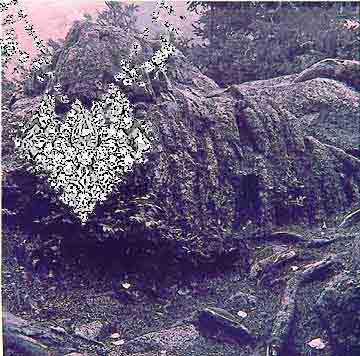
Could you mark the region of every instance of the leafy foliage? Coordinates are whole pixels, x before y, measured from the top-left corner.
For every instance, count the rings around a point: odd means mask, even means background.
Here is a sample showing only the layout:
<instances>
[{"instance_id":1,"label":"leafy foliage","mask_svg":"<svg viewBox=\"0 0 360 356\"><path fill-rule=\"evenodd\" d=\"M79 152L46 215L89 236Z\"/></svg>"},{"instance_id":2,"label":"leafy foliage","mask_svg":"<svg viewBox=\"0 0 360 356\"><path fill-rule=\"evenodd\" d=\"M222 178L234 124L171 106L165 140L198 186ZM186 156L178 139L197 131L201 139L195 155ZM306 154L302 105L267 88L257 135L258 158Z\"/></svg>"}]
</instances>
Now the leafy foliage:
<instances>
[{"instance_id":1,"label":"leafy foliage","mask_svg":"<svg viewBox=\"0 0 360 356\"><path fill-rule=\"evenodd\" d=\"M129 5L124 5L118 2L105 1L106 9L99 13L98 11L97 23L101 25L110 25L120 27L124 29L128 29L130 31L136 30L136 18L135 14L138 10L139 6L133 4Z\"/></svg>"},{"instance_id":2,"label":"leafy foliage","mask_svg":"<svg viewBox=\"0 0 360 356\"><path fill-rule=\"evenodd\" d=\"M188 10L202 14L197 23L193 25L195 34L203 43L196 45L191 45L185 39L182 50L188 55L194 64L204 71L220 85L225 86L231 84L260 79L266 79L291 74L299 72L308 66L318 61L329 57L334 58L353 59L358 58L358 38L355 31L350 31L343 26L344 19L355 17L360 5L354 3L349 3L267 2L218 2L190 1L188 5Z\"/></svg>"},{"instance_id":3,"label":"leafy foliage","mask_svg":"<svg viewBox=\"0 0 360 356\"><path fill-rule=\"evenodd\" d=\"M86 12L83 16L85 20L91 22L93 20L91 15L87 13Z\"/></svg>"}]
</instances>

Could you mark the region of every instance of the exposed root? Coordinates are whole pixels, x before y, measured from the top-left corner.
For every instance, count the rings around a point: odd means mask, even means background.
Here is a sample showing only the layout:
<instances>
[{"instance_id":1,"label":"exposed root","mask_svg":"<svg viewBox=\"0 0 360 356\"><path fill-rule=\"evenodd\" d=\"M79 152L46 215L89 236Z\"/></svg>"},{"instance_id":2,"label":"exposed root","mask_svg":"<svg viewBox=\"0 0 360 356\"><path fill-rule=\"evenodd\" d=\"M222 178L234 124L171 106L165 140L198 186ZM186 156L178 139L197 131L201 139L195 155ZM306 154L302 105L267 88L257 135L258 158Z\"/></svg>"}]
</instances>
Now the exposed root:
<instances>
[{"instance_id":1,"label":"exposed root","mask_svg":"<svg viewBox=\"0 0 360 356\"><path fill-rule=\"evenodd\" d=\"M304 247L311 248L315 248L329 245L329 244L333 243L338 240L334 238L335 239L314 239L309 241L304 244Z\"/></svg>"},{"instance_id":2,"label":"exposed root","mask_svg":"<svg viewBox=\"0 0 360 356\"><path fill-rule=\"evenodd\" d=\"M306 239L301 235L291 232L284 231L280 231L278 232L274 232L270 234L267 236L266 237L267 240L272 241L276 240L281 242L294 243L302 243L306 241Z\"/></svg>"},{"instance_id":3,"label":"exposed root","mask_svg":"<svg viewBox=\"0 0 360 356\"><path fill-rule=\"evenodd\" d=\"M297 256L296 252L292 250L288 251L282 251L274 254L269 257L259 261L259 262L255 263L251 269L250 274L250 278L254 279L260 276L264 276L264 277L272 272L276 269L282 266L286 263L295 259Z\"/></svg>"},{"instance_id":4,"label":"exposed root","mask_svg":"<svg viewBox=\"0 0 360 356\"><path fill-rule=\"evenodd\" d=\"M272 356L281 356L285 346L288 342L289 335L294 321L296 306L296 296L298 291L302 284L313 281L320 273L329 271L331 266L338 260L339 255L335 255L321 261L307 265L304 270L296 273L295 276L288 281L281 302L280 310L278 312L273 325L271 340L267 347L267 355Z\"/></svg>"},{"instance_id":5,"label":"exposed root","mask_svg":"<svg viewBox=\"0 0 360 356\"><path fill-rule=\"evenodd\" d=\"M251 241L261 242L261 243L273 241L282 243L291 244L298 244L303 247L308 248L314 248L326 246L331 244L339 240L346 238L352 238L355 236L340 236L333 238L327 239L321 238L317 238L310 240L308 240L301 235L295 233L284 231L280 231L266 234L251 236L248 239ZM346 227L350 226L360 220L360 208L354 212L348 215L338 227Z\"/></svg>"},{"instance_id":6,"label":"exposed root","mask_svg":"<svg viewBox=\"0 0 360 356\"><path fill-rule=\"evenodd\" d=\"M86 341L97 345L102 347L106 348L106 345L103 343L96 340L92 338L87 337L83 335L77 334L75 334L75 333L71 335L74 337L80 338Z\"/></svg>"},{"instance_id":7,"label":"exposed root","mask_svg":"<svg viewBox=\"0 0 360 356\"><path fill-rule=\"evenodd\" d=\"M346 216L339 225L338 227L341 228L346 228L351 226L359 222L360 222L360 208L351 213Z\"/></svg>"},{"instance_id":8,"label":"exposed root","mask_svg":"<svg viewBox=\"0 0 360 356\"><path fill-rule=\"evenodd\" d=\"M249 240L254 241L259 241L264 242L275 241L283 243L304 243L307 241L302 235L287 231L280 231L276 232L268 233L257 234L249 237Z\"/></svg>"}]
</instances>

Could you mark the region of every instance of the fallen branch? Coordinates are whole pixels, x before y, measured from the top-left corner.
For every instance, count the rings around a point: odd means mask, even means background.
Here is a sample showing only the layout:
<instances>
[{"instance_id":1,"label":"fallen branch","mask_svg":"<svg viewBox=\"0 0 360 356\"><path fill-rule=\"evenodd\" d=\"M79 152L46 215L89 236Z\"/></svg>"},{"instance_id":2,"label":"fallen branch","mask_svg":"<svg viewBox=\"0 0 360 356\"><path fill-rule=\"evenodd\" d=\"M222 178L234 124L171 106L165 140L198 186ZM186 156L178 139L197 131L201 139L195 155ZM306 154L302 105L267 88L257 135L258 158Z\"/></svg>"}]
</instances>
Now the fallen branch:
<instances>
[{"instance_id":1,"label":"fallen branch","mask_svg":"<svg viewBox=\"0 0 360 356\"><path fill-rule=\"evenodd\" d=\"M3 324L4 346L5 346L4 351L12 349L19 353L19 354L39 356L49 356L50 354L46 345L38 340L44 338L51 339L51 335L46 331L34 326L29 322L19 318L9 313L5 312L3 314ZM58 337L53 338L58 342Z\"/></svg>"},{"instance_id":2,"label":"fallen branch","mask_svg":"<svg viewBox=\"0 0 360 356\"><path fill-rule=\"evenodd\" d=\"M69 347L69 338L80 338L97 345L106 348L106 345L93 339L77 334L70 334L65 331L60 333L58 329L42 325L39 323L33 323L23 319L19 318L8 312L3 312L3 319L4 351L14 350L18 355L43 356L49 356L54 354L50 352L50 348L55 349L57 353L62 352L62 347Z\"/></svg>"},{"instance_id":3,"label":"fallen branch","mask_svg":"<svg viewBox=\"0 0 360 356\"><path fill-rule=\"evenodd\" d=\"M284 231L280 231L278 232L274 232L266 236L266 239L270 241L277 240L279 240L281 242L301 243L306 241L306 240L302 235L291 232Z\"/></svg>"},{"instance_id":4,"label":"fallen branch","mask_svg":"<svg viewBox=\"0 0 360 356\"><path fill-rule=\"evenodd\" d=\"M27 336L9 332L9 331L5 330L3 335L4 339L4 343L5 351L13 350L18 353L22 355L35 356L50 356L49 350L47 352L47 347L36 340L32 338Z\"/></svg>"},{"instance_id":5,"label":"fallen branch","mask_svg":"<svg viewBox=\"0 0 360 356\"><path fill-rule=\"evenodd\" d=\"M332 239L315 239L308 241L304 244L305 247L310 248L314 248L326 246L333 243L339 239L334 238Z\"/></svg>"}]
</instances>

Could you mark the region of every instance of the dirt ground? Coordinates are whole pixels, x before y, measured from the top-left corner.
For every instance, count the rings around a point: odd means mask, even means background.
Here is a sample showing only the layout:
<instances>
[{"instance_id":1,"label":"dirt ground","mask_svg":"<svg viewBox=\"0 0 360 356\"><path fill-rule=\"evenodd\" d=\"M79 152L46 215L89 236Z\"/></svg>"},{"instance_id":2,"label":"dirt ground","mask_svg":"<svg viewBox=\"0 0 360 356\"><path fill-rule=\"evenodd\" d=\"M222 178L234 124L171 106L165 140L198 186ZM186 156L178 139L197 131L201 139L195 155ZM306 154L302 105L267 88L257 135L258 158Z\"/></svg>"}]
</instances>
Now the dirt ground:
<instances>
[{"instance_id":1,"label":"dirt ground","mask_svg":"<svg viewBox=\"0 0 360 356\"><path fill-rule=\"evenodd\" d=\"M336 242L326 246L310 248L289 242L285 243L273 241L249 241L252 264L269 256L280 249L287 251L294 250L297 255L295 259L283 265L263 278L251 279L249 271L243 273L236 264L228 268L211 265L195 269L183 263L139 249L124 251L121 243L86 246L52 246L48 251L53 251L45 257L31 250L32 237L20 231L11 231L3 225L2 244L2 290L3 310L8 311L24 319L37 321L71 330L81 325L97 320L105 322L108 327L100 338L107 348L80 339L76 347L69 347L69 352L74 349L87 355L108 355L111 350L120 350L111 343L110 333L118 332L125 342L147 333L169 328L181 320L194 318L197 312L207 307L221 307L235 315L241 309L248 314L241 322L257 337L257 350L231 343L214 340L210 338L202 338L183 355L196 356L265 355L265 346L271 332L273 322L279 307L286 281L294 274L293 266L301 267L323 259L331 254L344 254L344 264L336 271L305 285L299 292L295 324L292 335L294 347L289 350L289 355L331 356L327 336L313 310L314 305L321 291L337 273L352 273L352 251L355 239L360 237L360 227L341 229L335 227L345 214L341 213L329 222L327 228L317 227L292 226L277 230L296 232L308 240L316 238L339 238ZM325 349L317 350L305 345L311 340L319 337L325 342ZM230 297L239 292L255 297L252 305Z\"/></svg>"}]
</instances>

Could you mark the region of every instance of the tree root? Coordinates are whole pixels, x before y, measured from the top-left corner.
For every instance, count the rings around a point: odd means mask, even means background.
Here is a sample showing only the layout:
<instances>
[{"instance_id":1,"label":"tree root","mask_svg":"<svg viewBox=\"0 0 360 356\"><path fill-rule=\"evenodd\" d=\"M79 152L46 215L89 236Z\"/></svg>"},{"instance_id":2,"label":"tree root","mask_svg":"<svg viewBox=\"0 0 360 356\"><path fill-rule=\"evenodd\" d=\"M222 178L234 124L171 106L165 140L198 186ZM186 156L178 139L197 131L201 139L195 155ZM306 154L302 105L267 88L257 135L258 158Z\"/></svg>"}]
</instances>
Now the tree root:
<instances>
[{"instance_id":1,"label":"tree root","mask_svg":"<svg viewBox=\"0 0 360 356\"><path fill-rule=\"evenodd\" d=\"M342 240L346 238L355 238L355 235L350 235L346 236L339 236L334 238L328 239L314 239L310 240L305 243L304 242L304 247L309 248L315 248L324 246L329 245L340 240Z\"/></svg>"},{"instance_id":2,"label":"tree root","mask_svg":"<svg viewBox=\"0 0 360 356\"><path fill-rule=\"evenodd\" d=\"M308 240L301 235L292 232L284 231L280 231L278 232L274 232L269 234L255 235L248 238L251 241L261 242L262 243L267 242L274 241L286 244L298 244L306 248L315 248L325 246L333 243L339 240L346 238L352 238L355 236L340 236L333 238L328 239L318 238ZM360 208L359 211L356 211L343 220L343 226L347 226L345 221L351 221L355 219L359 219L360 214Z\"/></svg>"},{"instance_id":3,"label":"tree root","mask_svg":"<svg viewBox=\"0 0 360 356\"><path fill-rule=\"evenodd\" d=\"M267 346L267 355L272 356L281 356L285 346L288 342L289 335L294 321L297 301L296 298L297 293L302 284L313 281L321 272L328 272L333 265L338 261L339 255L335 255L318 262L307 265L304 270L296 273L295 276L288 281L281 302L280 310L278 312L273 325L271 338Z\"/></svg>"},{"instance_id":4,"label":"tree root","mask_svg":"<svg viewBox=\"0 0 360 356\"><path fill-rule=\"evenodd\" d=\"M274 270L282 266L286 263L293 260L297 257L297 253L293 250L288 251L282 251L274 254L269 257L261 260L252 266L250 273L250 278L254 279L262 275L264 277L270 273ZM259 282L261 283L263 277Z\"/></svg>"},{"instance_id":5,"label":"tree root","mask_svg":"<svg viewBox=\"0 0 360 356\"><path fill-rule=\"evenodd\" d=\"M341 228L347 228L352 226L360 222L360 209L358 209L354 211L346 216L345 217L339 225L338 227Z\"/></svg>"},{"instance_id":6,"label":"tree root","mask_svg":"<svg viewBox=\"0 0 360 356\"><path fill-rule=\"evenodd\" d=\"M287 231L279 231L275 232L264 232L250 236L247 238L251 241L259 241L264 242L275 241L285 243L304 243L307 241L302 235L295 233Z\"/></svg>"},{"instance_id":7,"label":"tree root","mask_svg":"<svg viewBox=\"0 0 360 356\"><path fill-rule=\"evenodd\" d=\"M359 88L359 74L360 62L352 60L341 60L337 59L327 58L316 63L307 68L300 73L295 79L292 83L298 83L313 79L320 78L326 78L338 80L349 84L355 87L355 88Z\"/></svg>"},{"instance_id":8,"label":"tree root","mask_svg":"<svg viewBox=\"0 0 360 356\"><path fill-rule=\"evenodd\" d=\"M277 231L279 232L274 232L266 236L266 239L270 241L277 240L287 243L304 243L307 241L306 240L302 235L291 232L283 231Z\"/></svg>"}]
</instances>

